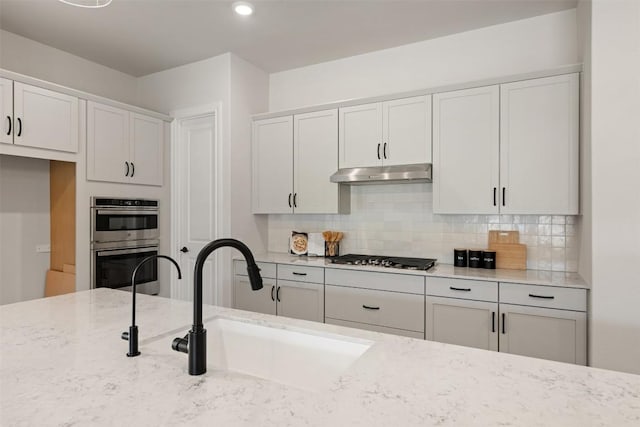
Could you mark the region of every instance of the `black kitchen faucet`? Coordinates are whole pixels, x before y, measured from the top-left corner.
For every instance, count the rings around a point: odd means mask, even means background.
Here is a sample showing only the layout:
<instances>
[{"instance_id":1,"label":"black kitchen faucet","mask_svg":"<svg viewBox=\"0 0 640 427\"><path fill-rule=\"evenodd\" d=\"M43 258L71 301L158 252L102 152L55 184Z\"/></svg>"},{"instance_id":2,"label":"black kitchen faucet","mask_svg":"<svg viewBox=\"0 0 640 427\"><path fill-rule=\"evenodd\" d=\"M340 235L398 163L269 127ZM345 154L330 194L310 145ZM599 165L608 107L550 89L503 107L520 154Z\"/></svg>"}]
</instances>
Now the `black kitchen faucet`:
<instances>
[{"instance_id":1,"label":"black kitchen faucet","mask_svg":"<svg viewBox=\"0 0 640 427\"><path fill-rule=\"evenodd\" d=\"M175 351L186 353L189 355L188 362L188 370L190 375L200 375L206 373L206 330L203 325L202 320L203 290L202 280L203 276L203 268L206 260L211 253L219 248L227 246L232 247L240 251L247 263L247 269L251 287L255 291L263 287L260 271L249 248L243 243L235 239L226 238L212 241L203 248L197 256L195 264L194 277L193 320L192 328L184 338L177 337L173 340L172 347Z\"/></svg>"},{"instance_id":2,"label":"black kitchen faucet","mask_svg":"<svg viewBox=\"0 0 640 427\"><path fill-rule=\"evenodd\" d=\"M138 270L146 263L154 259L161 258L167 259L173 263L177 269L178 273L178 279L182 279L181 270L177 262L171 257L163 255L151 255L140 261L134 269L131 280L132 286L132 322L128 332L123 332L121 336L123 340L129 341L129 351L127 354L128 357L134 357L140 355L138 348L138 328L135 321L136 309L136 284L135 280Z\"/></svg>"}]
</instances>

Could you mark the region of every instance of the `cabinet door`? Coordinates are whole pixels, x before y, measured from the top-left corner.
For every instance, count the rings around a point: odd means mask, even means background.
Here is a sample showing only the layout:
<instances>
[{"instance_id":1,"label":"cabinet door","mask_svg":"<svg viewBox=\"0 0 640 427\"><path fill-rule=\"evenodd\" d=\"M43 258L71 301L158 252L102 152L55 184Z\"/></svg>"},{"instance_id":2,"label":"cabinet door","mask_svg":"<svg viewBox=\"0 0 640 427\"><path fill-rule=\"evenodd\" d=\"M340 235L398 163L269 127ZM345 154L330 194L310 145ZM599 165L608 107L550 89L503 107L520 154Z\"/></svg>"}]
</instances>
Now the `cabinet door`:
<instances>
[{"instance_id":1,"label":"cabinet door","mask_svg":"<svg viewBox=\"0 0 640 427\"><path fill-rule=\"evenodd\" d=\"M163 121L155 118L135 113L130 113L130 153L129 158L132 168L130 175L132 182L138 184L163 185L163 140L164 136L163 129Z\"/></svg>"},{"instance_id":2,"label":"cabinet door","mask_svg":"<svg viewBox=\"0 0 640 427\"><path fill-rule=\"evenodd\" d=\"M500 181L505 197L502 201L501 213L512 214L578 214L578 143L579 87L578 74L570 74L501 85L501 139L500 154L501 158Z\"/></svg>"},{"instance_id":3,"label":"cabinet door","mask_svg":"<svg viewBox=\"0 0 640 427\"><path fill-rule=\"evenodd\" d=\"M583 365L586 365L586 313L564 310L549 309L534 307L500 304L500 327L499 350L503 352L552 360Z\"/></svg>"},{"instance_id":4,"label":"cabinet door","mask_svg":"<svg viewBox=\"0 0 640 427\"><path fill-rule=\"evenodd\" d=\"M294 116L294 158L293 162L294 170L294 213L338 213L339 207L339 184L329 182L329 177L338 169L338 115L337 110L333 109Z\"/></svg>"},{"instance_id":5,"label":"cabinet door","mask_svg":"<svg viewBox=\"0 0 640 427\"><path fill-rule=\"evenodd\" d=\"M249 311L267 314L276 315L276 306L275 297L276 281L273 279L263 279L263 288L256 291L252 290L248 276L234 275L234 308Z\"/></svg>"},{"instance_id":6,"label":"cabinet door","mask_svg":"<svg viewBox=\"0 0 640 427\"><path fill-rule=\"evenodd\" d=\"M426 339L446 343L497 351L498 347L498 304L495 303L426 296L426 320L425 325Z\"/></svg>"},{"instance_id":7,"label":"cabinet door","mask_svg":"<svg viewBox=\"0 0 640 427\"><path fill-rule=\"evenodd\" d=\"M0 120L2 120L2 124L0 127L0 143L7 143L12 144L13 142L14 129L13 104L13 81L8 79L0 78Z\"/></svg>"},{"instance_id":8,"label":"cabinet door","mask_svg":"<svg viewBox=\"0 0 640 427\"><path fill-rule=\"evenodd\" d=\"M14 81L14 123L16 127L14 135L14 143L18 145L71 152L78 152L78 119L79 111L77 98L72 96L20 83Z\"/></svg>"},{"instance_id":9,"label":"cabinet door","mask_svg":"<svg viewBox=\"0 0 640 427\"><path fill-rule=\"evenodd\" d=\"M130 182L131 167L129 159L129 112L121 109L88 101L87 106L87 179L114 182Z\"/></svg>"},{"instance_id":10,"label":"cabinet door","mask_svg":"<svg viewBox=\"0 0 640 427\"><path fill-rule=\"evenodd\" d=\"M342 108L339 109L339 168L378 166L382 166L382 103L373 103Z\"/></svg>"},{"instance_id":11,"label":"cabinet door","mask_svg":"<svg viewBox=\"0 0 640 427\"><path fill-rule=\"evenodd\" d=\"M396 165L426 163L431 163L431 95L387 101L383 103L383 145L382 149L383 165Z\"/></svg>"},{"instance_id":12,"label":"cabinet door","mask_svg":"<svg viewBox=\"0 0 640 427\"><path fill-rule=\"evenodd\" d=\"M433 213L454 214L498 214L499 151L499 86L490 86L465 90L436 94L433 99Z\"/></svg>"},{"instance_id":13,"label":"cabinet door","mask_svg":"<svg viewBox=\"0 0 640 427\"><path fill-rule=\"evenodd\" d=\"M253 213L293 213L293 120L292 115L278 118L253 121L252 157L253 166L252 185Z\"/></svg>"},{"instance_id":14,"label":"cabinet door","mask_svg":"<svg viewBox=\"0 0 640 427\"><path fill-rule=\"evenodd\" d=\"M276 293L277 305L277 315L306 320L320 322L324 322L324 285L315 283L310 283L282 280L278 280Z\"/></svg>"}]
</instances>

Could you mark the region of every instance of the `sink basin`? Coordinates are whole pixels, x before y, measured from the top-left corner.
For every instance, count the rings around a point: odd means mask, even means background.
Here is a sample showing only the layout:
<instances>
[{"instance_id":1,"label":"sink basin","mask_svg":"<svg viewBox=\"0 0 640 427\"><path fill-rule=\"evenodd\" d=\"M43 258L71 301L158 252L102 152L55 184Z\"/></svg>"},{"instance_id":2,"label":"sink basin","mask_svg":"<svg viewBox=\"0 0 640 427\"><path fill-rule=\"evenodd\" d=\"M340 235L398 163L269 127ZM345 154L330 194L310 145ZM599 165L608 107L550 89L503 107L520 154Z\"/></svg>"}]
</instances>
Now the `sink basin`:
<instances>
[{"instance_id":1,"label":"sink basin","mask_svg":"<svg viewBox=\"0 0 640 427\"><path fill-rule=\"evenodd\" d=\"M220 369L237 372L308 390L321 390L327 388L353 363L371 346L374 342L354 338L302 329L283 329L240 320L221 317L216 317L204 322L207 333L207 369Z\"/></svg>"}]
</instances>

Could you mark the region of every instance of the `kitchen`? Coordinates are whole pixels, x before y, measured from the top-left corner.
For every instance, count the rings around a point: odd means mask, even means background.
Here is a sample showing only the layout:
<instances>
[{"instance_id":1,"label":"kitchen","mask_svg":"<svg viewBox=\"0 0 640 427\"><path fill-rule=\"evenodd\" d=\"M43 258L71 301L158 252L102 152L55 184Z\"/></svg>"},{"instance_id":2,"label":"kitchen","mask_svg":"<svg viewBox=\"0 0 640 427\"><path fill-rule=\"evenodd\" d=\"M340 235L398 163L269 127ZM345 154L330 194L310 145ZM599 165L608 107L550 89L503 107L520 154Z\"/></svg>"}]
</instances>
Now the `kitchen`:
<instances>
[{"instance_id":1,"label":"kitchen","mask_svg":"<svg viewBox=\"0 0 640 427\"><path fill-rule=\"evenodd\" d=\"M325 104L344 99L366 98L562 67L580 62L592 85L582 89L583 115L590 111L591 124L582 119L581 214L554 219L563 222L564 235L534 235L530 237L563 237L570 242L567 225L575 225L578 242L564 246L555 264L559 271L577 271L591 287L589 341L591 366L638 373L638 328L636 311L638 291L632 265L637 258L637 202L630 187L626 198L623 182L637 182L637 173L632 166L637 150L630 138L636 130L632 113L637 111L636 101L620 104L611 99L614 85L623 83L637 66L632 57L609 47L613 36L621 45L636 38L624 31L637 31L637 26L619 27L610 22L602 2L578 2L578 8L484 28L321 64L268 74L232 53L136 78L106 68L8 32L2 31L1 68L167 114L186 108L220 102L220 137L228 180L220 184L225 205L220 220L220 236L231 235L248 244L255 253L285 251L290 230L321 231L325 229L343 230L357 239L344 239L340 253L359 252L437 257L443 264L451 263L454 244L478 245L486 242L485 227L495 223L513 226L513 219L423 215L429 208L432 184L395 184L389 187L365 186L351 188L351 215L252 215L250 194L250 121L253 114ZM81 145L76 159L77 205L77 290L89 289L89 201L91 196L136 197L159 199L162 212L161 235L168 236L171 228L170 151L165 147L163 187L127 186L86 180L86 154ZM542 270L554 266L553 251L542 248L531 261ZM220 253L224 283L232 282L231 252ZM229 284L211 301L229 307L233 299ZM174 255L180 247L162 238L160 252ZM422 232L415 240L417 253L398 253L414 243L412 233L416 228ZM174 273L159 263L160 274L167 284ZM590 45L581 42L593 26ZM172 295L168 285L160 295ZM165 125L165 136L171 134L169 125ZM3 2L3 16L10 2ZM447 60L430 60L446 55ZM620 122L619 114L630 118Z\"/></svg>"}]
</instances>

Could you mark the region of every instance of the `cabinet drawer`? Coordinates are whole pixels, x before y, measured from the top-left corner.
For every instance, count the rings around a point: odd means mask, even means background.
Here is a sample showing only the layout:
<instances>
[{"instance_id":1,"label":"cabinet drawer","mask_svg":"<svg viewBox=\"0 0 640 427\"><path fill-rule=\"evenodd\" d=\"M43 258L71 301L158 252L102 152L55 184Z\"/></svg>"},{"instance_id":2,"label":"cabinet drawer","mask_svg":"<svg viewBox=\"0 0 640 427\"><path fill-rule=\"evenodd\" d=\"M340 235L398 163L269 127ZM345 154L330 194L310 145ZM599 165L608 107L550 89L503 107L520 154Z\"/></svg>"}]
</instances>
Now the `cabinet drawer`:
<instances>
[{"instance_id":1,"label":"cabinet drawer","mask_svg":"<svg viewBox=\"0 0 640 427\"><path fill-rule=\"evenodd\" d=\"M356 271L352 270L327 268L325 276L325 283L332 285L381 290L386 291L409 293L413 294L424 295L424 276L391 273L387 273L364 271Z\"/></svg>"},{"instance_id":2,"label":"cabinet drawer","mask_svg":"<svg viewBox=\"0 0 640 427\"><path fill-rule=\"evenodd\" d=\"M500 283L500 302L512 304L541 307L579 311L586 311L587 305L586 289L580 289L544 286L507 283Z\"/></svg>"},{"instance_id":3,"label":"cabinet drawer","mask_svg":"<svg viewBox=\"0 0 640 427\"><path fill-rule=\"evenodd\" d=\"M424 332L424 296L418 295L335 286L325 286L325 316L329 318L364 323L393 328Z\"/></svg>"},{"instance_id":4,"label":"cabinet drawer","mask_svg":"<svg viewBox=\"0 0 640 427\"><path fill-rule=\"evenodd\" d=\"M327 318L325 323L334 325L360 329L377 332L402 336L419 339L424 339L424 334L420 332L411 331L380 326L341 320Z\"/></svg>"},{"instance_id":5,"label":"cabinet drawer","mask_svg":"<svg viewBox=\"0 0 640 427\"><path fill-rule=\"evenodd\" d=\"M321 267L317 267L299 266L283 264L278 264L277 269L277 278L280 280L289 280L303 282L320 283L324 283L324 269Z\"/></svg>"},{"instance_id":6,"label":"cabinet drawer","mask_svg":"<svg viewBox=\"0 0 640 427\"><path fill-rule=\"evenodd\" d=\"M266 278L276 278L276 264L272 263L256 262L260 270L261 277ZM235 274L240 275L248 276L247 267L246 261L240 260L236 260L234 264L235 264Z\"/></svg>"},{"instance_id":7,"label":"cabinet drawer","mask_svg":"<svg viewBox=\"0 0 640 427\"><path fill-rule=\"evenodd\" d=\"M474 280L454 279L450 278L426 277L426 294L436 296L447 297L471 300L498 302L498 283Z\"/></svg>"}]
</instances>

